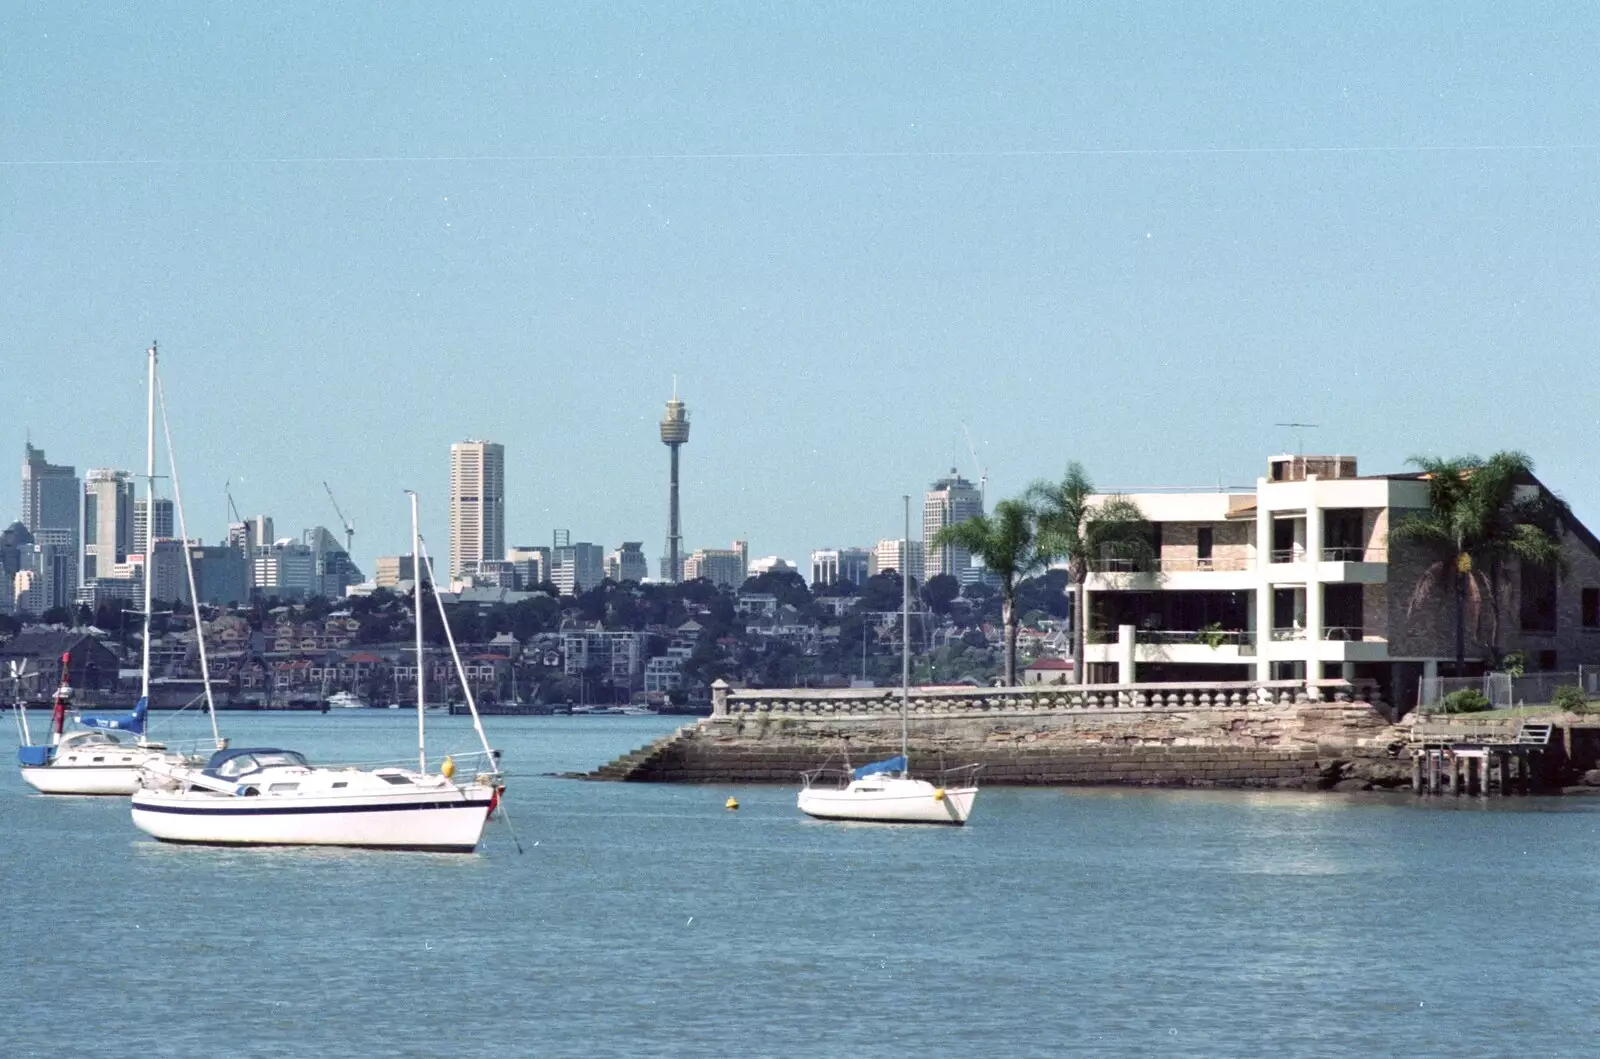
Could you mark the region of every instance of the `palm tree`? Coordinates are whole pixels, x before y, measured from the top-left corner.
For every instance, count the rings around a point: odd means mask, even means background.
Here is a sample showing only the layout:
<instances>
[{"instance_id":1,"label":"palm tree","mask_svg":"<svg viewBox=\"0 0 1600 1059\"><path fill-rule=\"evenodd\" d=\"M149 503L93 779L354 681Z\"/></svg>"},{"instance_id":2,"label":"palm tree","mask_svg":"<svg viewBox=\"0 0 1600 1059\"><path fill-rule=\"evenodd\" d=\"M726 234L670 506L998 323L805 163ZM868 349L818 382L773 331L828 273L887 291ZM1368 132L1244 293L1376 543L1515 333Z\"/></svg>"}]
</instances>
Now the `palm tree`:
<instances>
[{"instance_id":1,"label":"palm tree","mask_svg":"<svg viewBox=\"0 0 1600 1059\"><path fill-rule=\"evenodd\" d=\"M1041 553L1046 562L1065 558L1071 582L1075 590L1073 642L1074 675L1079 682L1085 682L1085 647L1088 619L1086 607L1085 585L1091 562L1114 558L1136 570L1149 568L1155 561L1149 523L1135 501L1123 495L1111 495L1095 503L1093 485L1081 463L1070 461L1060 483L1040 481L1029 487L1027 497L1036 510Z\"/></svg>"},{"instance_id":2,"label":"palm tree","mask_svg":"<svg viewBox=\"0 0 1600 1059\"><path fill-rule=\"evenodd\" d=\"M1453 592L1456 676L1465 669L1465 644L1468 610L1480 616L1484 593L1488 595L1491 630L1487 645L1496 662L1500 654L1500 595L1510 564L1556 571L1563 566L1560 535L1570 513L1565 503L1542 489L1531 495L1522 495L1518 487L1532 480L1532 459L1519 451L1504 451L1484 460L1471 456L1451 458L1415 457L1408 462L1420 469L1429 485L1429 508L1400 518L1390 530L1391 539L1417 544L1436 555L1414 590L1409 609L1414 609L1442 585Z\"/></svg>"},{"instance_id":3,"label":"palm tree","mask_svg":"<svg viewBox=\"0 0 1600 1059\"><path fill-rule=\"evenodd\" d=\"M992 515L979 515L960 523L947 526L940 530L931 543L935 546L958 546L979 558L988 571L1000 579L1005 659L1004 679L1007 686L1016 685L1017 635L1016 594L1019 583L1044 569L1045 560L1040 551L1034 511L1024 501L1004 500L997 503Z\"/></svg>"}]
</instances>

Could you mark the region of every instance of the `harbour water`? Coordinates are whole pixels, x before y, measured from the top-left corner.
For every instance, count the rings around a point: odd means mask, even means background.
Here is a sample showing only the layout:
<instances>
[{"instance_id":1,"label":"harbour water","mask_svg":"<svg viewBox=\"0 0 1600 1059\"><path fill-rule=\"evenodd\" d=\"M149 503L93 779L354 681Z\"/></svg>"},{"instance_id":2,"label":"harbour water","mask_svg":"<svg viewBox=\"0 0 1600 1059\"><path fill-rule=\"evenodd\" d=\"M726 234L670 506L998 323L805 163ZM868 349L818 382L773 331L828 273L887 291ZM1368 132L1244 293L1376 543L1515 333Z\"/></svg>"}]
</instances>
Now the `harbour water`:
<instances>
[{"instance_id":1,"label":"harbour water","mask_svg":"<svg viewBox=\"0 0 1600 1059\"><path fill-rule=\"evenodd\" d=\"M1407 800L1329 794L989 789L966 829L832 825L801 818L791 789L576 783L543 774L590 768L675 727L681 718L490 718L489 727L515 777L508 806L526 852L519 856L499 823L477 856L301 850L224 850L160 846L133 829L125 800L32 797L9 767L0 783L6 930L0 940L7 1010L5 1056L606 1055L1248 1056L1595 1055L1600 1032L1600 992L1590 978L1600 914L1600 803L1579 799ZM316 715L238 714L224 719L234 745L291 745L318 760L402 759L415 750L415 716L403 710ZM431 749L471 748L466 718L430 718Z\"/></svg>"}]
</instances>

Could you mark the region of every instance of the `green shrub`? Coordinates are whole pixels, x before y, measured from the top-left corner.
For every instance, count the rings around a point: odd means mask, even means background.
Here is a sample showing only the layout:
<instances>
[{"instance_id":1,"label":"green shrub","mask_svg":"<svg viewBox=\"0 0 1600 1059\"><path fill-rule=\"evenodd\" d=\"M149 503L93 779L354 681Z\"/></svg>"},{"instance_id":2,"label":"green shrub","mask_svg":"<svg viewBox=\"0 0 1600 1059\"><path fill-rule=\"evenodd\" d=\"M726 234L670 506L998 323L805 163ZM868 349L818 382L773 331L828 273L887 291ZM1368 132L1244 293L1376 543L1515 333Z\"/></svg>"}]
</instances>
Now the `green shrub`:
<instances>
[{"instance_id":1,"label":"green shrub","mask_svg":"<svg viewBox=\"0 0 1600 1059\"><path fill-rule=\"evenodd\" d=\"M1576 685L1564 685L1555 688L1552 693L1551 700L1552 705L1566 712L1579 713L1587 713L1590 709L1589 702L1585 693L1581 687Z\"/></svg>"},{"instance_id":2,"label":"green shrub","mask_svg":"<svg viewBox=\"0 0 1600 1059\"><path fill-rule=\"evenodd\" d=\"M1493 707L1490 700L1477 689L1463 689L1446 694L1439 703L1444 713L1468 713L1488 711Z\"/></svg>"}]
</instances>

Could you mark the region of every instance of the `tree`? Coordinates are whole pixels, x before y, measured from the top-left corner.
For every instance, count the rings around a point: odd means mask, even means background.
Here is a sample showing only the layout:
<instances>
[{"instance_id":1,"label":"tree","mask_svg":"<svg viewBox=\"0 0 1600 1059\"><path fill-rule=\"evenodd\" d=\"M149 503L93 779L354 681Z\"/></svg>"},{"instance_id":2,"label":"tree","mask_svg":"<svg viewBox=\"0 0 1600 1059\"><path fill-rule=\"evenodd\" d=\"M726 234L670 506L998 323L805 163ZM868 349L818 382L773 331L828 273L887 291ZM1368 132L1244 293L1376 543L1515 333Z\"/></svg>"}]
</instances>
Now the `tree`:
<instances>
[{"instance_id":1,"label":"tree","mask_svg":"<svg viewBox=\"0 0 1600 1059\"><path fill-rule=\"evenodd\" d=\"M923 599L934 613L944 616L950 612L953 601L960 595L961 587L959 581L953 576L946 574L939 574L927 580L922 592Z\"/></svg>"},{"instance_id":2,"label":"tree","mask_svg":"<svg viewBox=\"0 0 1600 1059\"><path fill-rule=\"evenodd\" d=\"M1005 653L1004 681L1009 686L1016 684L1017 639L1016 590L1020 581L1042 570L1045 564L1036 524L1036 513L1025 501L1003 500L996 504L992 515L980 515L941 529L931 543L936 546L958 545L980 559L989 572L1000 579Z\"/></svg>"},{"instance_id":3,"label":"tree","mask_svg":"<svg viewBox=\"0 0 1600 1059\"><path fill-rule=\"evenodd\" d=\"M1421 470L1429 488L1429 508L1400 518L1389 530L1392 541L1416 544L1434 556L1413 592L1409 607L1413 610L1442 586L1452 592L1456 676L1465 670L1465 643L1468 613L1480 616L1484 594L1488 592L1491 629L1488 646L1496 661L1500 653L1500 593L1510 564L1549 570L1559 569L1562 564L1560 533L1571 515L1565 503L1542 489L1526 495L1518 487L1532 482L1532 461L1525 453L1504 450L1485 461L1473 456L1449 458L1413 457L1409 462Z\"/></svg>"},{"instance_id":4,"label":"tree","mask_svg":"<svg viewBox=\"0 0 1600 1059\"><path fill-rule=\"evenodd\" d=\"M1066 559L1071 584L1075 591L1073 633L1074 674L1084 683L1087 618L1085 586L1091 563L1114 559L1133 570L1148 569L1156 562L1148 522L1136 502L1123 495L1110 495L1096 503L1092 483L1081 463L1070 461L1060 483L1034 482L1026 494L1037 512L1040 551L1046 562Z\"/></svg>"}]
</instances>

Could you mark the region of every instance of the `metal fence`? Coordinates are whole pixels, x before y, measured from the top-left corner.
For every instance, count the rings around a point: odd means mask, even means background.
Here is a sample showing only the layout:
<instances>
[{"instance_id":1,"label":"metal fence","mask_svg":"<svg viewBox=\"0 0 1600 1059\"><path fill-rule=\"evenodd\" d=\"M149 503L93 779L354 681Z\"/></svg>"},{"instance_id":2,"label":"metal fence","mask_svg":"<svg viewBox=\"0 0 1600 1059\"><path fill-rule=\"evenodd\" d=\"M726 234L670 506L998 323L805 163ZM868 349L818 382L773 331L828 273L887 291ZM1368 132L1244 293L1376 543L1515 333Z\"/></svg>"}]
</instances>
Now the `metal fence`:
<instances>
[{"instance_id":1,"label":"metal fence","mask_svg":"<svg viewBox=\"0 0 1600 1059\"><path fill-rule=\"evenodd\" d=\"M1580 666L1574 671L1524 673L1518 676L1501 672L1493 672L1474 677L1450 677L1420 678L1418 708L1423 713L1440 712L1442 700L1453 692L1465 690L1478 691L1486 697L1495 710L1527 705L1541 705L1549 703L1556 689L1565 686L1579 686L1588 697L1600 697L1600 666Z\"/></svg>"}]
</instances>

